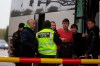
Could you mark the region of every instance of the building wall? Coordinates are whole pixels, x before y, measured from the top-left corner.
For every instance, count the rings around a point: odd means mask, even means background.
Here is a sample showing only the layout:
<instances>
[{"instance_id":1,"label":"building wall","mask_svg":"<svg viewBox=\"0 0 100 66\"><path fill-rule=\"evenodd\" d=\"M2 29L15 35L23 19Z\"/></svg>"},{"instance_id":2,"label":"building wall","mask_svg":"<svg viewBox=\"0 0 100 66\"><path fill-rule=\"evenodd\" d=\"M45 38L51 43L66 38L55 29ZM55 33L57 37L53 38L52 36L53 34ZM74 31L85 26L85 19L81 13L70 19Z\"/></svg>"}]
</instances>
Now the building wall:
<instances>
[{"instance_id":1,"label":"building wall","mask_svg":"<svg viewBox=\"0 0 100 66\"><path fill-rule=\"evenodd\" d=\"M64 18L68 18L70 22L70 25L74 23L74 15L75 11L73 10L69 10L67 11L57 12L45 13L45 20L55 21L57 25L57 28L61 28L62 26L62 21ZM32 19L30 18L34 19L34 15L26 15L28 16L24 16L12 17L10 18L9 31L9 32L8 36L12 36L14 32L18 29L18 24L22 22L22 23L26 23L28 19Z\"/></svg>"},{"instance_id":2,"label":"building wall","mask_svg":"<svg viewBox=\"0 0 100 66\"><path fill-rule=\"evenodd\" d=\"M57 25L57 29L62 27L62 21L64 18L68 18L70 22L70 25L74 23L74 16L75 10L69 10L67 11L56 12L46 13L45 16L45 20L55 21ZM69 25L69 27L70 27L70 26Z\"/></svg>"},{"instance_id":3,"label":"building wall","mask_svg":"<svg viewBox=\"0 0 100 66\"><path fill-rule=\"evenodd\" d=\"M10 19L9 29L8 36L12 36L14 32L18 30L18 24L21 23L26 23L28 19L34 19L34 15L28 15L26 16L13 17L11 18Z\"/></svg>"}]
</instances>

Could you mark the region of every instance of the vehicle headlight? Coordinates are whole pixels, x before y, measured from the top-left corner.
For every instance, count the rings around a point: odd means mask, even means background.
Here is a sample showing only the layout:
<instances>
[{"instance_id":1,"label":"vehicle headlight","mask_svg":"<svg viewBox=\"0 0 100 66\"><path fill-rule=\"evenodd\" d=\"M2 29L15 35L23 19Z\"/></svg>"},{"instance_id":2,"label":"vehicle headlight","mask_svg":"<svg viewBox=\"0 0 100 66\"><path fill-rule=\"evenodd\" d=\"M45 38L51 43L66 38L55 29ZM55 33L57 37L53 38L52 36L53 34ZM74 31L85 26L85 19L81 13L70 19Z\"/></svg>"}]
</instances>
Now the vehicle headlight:
<instances>
[{"instance_id":1,"label":"vehicle headlight","mask_svg":"<svg viewBox=\"0 0 100 66\"><path fill-rule=\"evenodd\" d=\"M6 47L8 47L8 44L5 44Z\"/></svg>"}]
</instances>

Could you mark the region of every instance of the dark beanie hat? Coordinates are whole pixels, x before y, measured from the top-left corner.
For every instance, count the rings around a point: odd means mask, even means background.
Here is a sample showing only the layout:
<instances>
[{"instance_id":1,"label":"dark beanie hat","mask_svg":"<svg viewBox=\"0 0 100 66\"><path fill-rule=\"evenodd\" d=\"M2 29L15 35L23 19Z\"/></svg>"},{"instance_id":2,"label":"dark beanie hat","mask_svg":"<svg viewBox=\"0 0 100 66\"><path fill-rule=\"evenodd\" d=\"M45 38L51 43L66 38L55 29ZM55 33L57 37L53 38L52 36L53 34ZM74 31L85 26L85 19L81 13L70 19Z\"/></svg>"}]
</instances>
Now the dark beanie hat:
<instances>
[{"instance_id":1,"label":"dark beanie hat","mask_svg":"<svg viewBox=\"0 0 100 66\"><path fill-rule=\"evenodd\" d=\"M24 27L24 23L19 23L19 28L23 28Z\"/></svg>"},{"instance_id":2,"label":"dark beanie hat","mask_svg":"<svg viewBox=\"0 0 100 66\"><path fill-rule=\"evenodd\" d=\"M50 28L51 26L51 24L49 20L46 20L44 23L44 28Z\"/></svg>"}]
</instances>

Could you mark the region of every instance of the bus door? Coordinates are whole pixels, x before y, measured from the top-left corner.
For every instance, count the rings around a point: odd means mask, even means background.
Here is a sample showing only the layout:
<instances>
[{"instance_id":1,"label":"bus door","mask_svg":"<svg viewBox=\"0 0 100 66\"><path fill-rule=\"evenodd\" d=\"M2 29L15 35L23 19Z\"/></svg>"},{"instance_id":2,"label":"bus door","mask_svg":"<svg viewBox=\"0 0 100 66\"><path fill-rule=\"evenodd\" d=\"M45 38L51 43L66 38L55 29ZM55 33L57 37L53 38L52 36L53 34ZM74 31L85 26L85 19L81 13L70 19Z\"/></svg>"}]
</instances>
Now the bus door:
<instances>
[{"instance_id":1,"label":"bus door","mask_svg":"<svg viewBox=\"0 0 100 66\"><path fill-rule=\"evenodd\" d=\"M34 20L35 19L37 23L37 31L39 31L43 28L43 24L45 20L45 13L41 14L35 14Z\"/></svg>"}]
</instances>

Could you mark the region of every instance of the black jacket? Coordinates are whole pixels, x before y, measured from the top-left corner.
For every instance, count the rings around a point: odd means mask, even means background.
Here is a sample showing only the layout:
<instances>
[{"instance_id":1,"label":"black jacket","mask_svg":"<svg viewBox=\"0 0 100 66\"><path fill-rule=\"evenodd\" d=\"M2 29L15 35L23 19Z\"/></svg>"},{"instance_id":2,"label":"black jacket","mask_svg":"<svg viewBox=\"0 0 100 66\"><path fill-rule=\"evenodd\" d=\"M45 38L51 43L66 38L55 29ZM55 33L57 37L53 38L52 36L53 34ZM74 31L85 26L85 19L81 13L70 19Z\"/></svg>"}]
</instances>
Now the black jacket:
<instances>
[{"instance_id":1,"label":"black jacket","mask_svg":"<svg viewBox=\"0 0 100 66\"><path fill-rule=\"evenodd\" d=\"M29 28L25 28L21 33L21 41L20 39L21 43L21 55L25 57L34 57L35 52L37 52L37 42L34 31L33 30Z\"/></svg>"},{"instance_id":2,"label":"black jacket","mask_svg":"<svg viewBox=\"0 0 100 66\"><path fill-rule=\"evenodd\" d=\"M20 53L20 35L21 31L17 30L19 31L17 31L13 33L13 38L12 36L13 39L12 40L13 44L12 42L13 46L14 50L13 49L14 56L19 56L20 55L19 51Z\"/></svg>"},{"instance_id":3,"label":"black jacket","mask_svg":"<svg viewBox=\"0 0 100 66\"><path fill-rule=\"evenodd\" d=\"M83 55L85 52L86 41L85 38L82 37L82 33L76 33L74 34L73 35L73 50L74 52L78 57Z\"/></svg>"},{"instance_id":4,"label":"black jacket","mask_svg":"<svg viewBox=\"0 0 100 66\"><path fill-rule=\"evenodd\" d=\"M62 42L62 41L59 36L57 32L55 32L54 35L54 43L55 41L56 45L60 45Z\"/></svg>"},{"instance_id":5,"label":"black jacket","mask_svg":"<svg viewBox=\"0 0 100 66\"><path fill-rule=\"evenodd\" d=\"M87 35L88 33L87 40L87 49L86 54L93 54L94 56L94 54L98 55L99 51L99 28L96 26L95 26L91 29L87 29Z\"/></svg>"}]
</instances>

